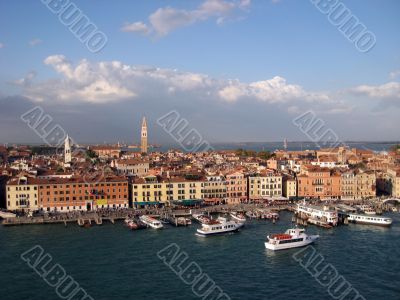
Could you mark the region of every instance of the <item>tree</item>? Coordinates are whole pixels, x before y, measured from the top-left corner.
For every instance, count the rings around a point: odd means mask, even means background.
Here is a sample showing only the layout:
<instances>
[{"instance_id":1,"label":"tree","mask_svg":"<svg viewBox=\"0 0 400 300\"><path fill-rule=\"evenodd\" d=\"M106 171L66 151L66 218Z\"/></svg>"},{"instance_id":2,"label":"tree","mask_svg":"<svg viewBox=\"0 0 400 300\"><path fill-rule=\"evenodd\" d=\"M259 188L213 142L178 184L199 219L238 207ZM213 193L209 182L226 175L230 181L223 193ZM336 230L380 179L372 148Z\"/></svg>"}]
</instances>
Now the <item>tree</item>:
<instances>
[{"instance_id":1,"label":"tree","mask_svg":"<svg viewBox=\"0 0 400 300\"><path fill-rule=\"evenodd\" d=\"M395 144L397 145L394 145L389 149L394 152L399 152L400 150L400 144Z\"/></svg>"},{"instance_id":2,"label":"tree","mask_svg":"<svg viewBox=\"0 0 400 300\"><path fill-rule=\"evenodd\" d=\"M97 154L92 150L88 149L90 150L86 150L85 154L87 158L91 159L96 158L97 158Z\"/></svg>"}]
</instances>

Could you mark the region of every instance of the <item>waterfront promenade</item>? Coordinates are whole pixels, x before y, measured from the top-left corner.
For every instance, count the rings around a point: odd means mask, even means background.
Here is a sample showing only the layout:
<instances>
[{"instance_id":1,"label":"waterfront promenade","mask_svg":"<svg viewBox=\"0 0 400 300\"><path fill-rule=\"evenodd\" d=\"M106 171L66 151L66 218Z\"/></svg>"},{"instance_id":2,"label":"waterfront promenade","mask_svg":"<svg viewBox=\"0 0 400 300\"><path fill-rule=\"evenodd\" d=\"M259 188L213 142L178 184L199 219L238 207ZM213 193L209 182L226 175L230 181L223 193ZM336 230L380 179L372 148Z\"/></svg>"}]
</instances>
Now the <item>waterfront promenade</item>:
<instances>
[{"instance_id":1,"label":"waterfront promenade","mask_svg":"<svg viewBox=\"0 0 400 300\"><path fill-rule=\"evenodd\" d=\"M25 216L5 219L2 223L5 226L24 225L47 224L54 224L61 223L66 225L69 223L78 223L89 220L99 225L104 221L108 221L112 223L118 220L122 220L128 217L131 217L143 215L151 215L165 218L169 215L182 216L188 216L194 213L228 213L234 211L250 211L261 208L277 212L284 210L288 210L293 211L293 205L277 205L255 204L238 204L236 205L220 205L192 208L173 208L169 207L159 208L133 209L121 209L113 210L109 209L99 210L95 212L80 212L54 213L37 216Z\"/></svg>"}]
</instances>

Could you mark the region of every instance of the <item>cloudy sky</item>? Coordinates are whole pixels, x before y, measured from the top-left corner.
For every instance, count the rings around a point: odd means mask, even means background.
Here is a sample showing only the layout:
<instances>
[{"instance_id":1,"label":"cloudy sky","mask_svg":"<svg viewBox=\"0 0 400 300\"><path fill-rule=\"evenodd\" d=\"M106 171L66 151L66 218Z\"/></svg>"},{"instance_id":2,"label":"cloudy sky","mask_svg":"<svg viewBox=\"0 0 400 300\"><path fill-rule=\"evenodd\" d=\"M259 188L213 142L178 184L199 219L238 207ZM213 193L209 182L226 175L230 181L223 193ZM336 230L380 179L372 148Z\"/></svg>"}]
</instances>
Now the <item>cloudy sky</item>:
<instances>
[{"instance_id":1,"label":"cloudy sky","mask_svg":"<svg viewBox=\"0 0 400 300\"><path fill-rule=\"evenodd\" d=\"M40 142L41 138L19 117L33 107L39 106L51 117L52 123L59 125L78 142L98 143L123 141L133 143L139 142L139 131L142 115L148 119L150 141L154 143L170 143L173 139L156 123L157 119L174 110L206 139L211 142L256 141L307 140L306 136L293 124L293 120L309 110L342 140L399 140L400 110L400 2L395 0L341 1L342 14L333 15L334 8L313 5L312 1L277 0L109 1L65 1L65 6L59 6L62 1L50 0L46 1L0 0L0 143L27 142ZM361 47L363 40L352 39L340 27L347 18L354 17L377 41L367 52ZM100 51L94 53L85 39L96 33L108 39ZM85 37L83 30L78 37L74 23L84 15L94 30Z\"/></svg>"}]
</instances>

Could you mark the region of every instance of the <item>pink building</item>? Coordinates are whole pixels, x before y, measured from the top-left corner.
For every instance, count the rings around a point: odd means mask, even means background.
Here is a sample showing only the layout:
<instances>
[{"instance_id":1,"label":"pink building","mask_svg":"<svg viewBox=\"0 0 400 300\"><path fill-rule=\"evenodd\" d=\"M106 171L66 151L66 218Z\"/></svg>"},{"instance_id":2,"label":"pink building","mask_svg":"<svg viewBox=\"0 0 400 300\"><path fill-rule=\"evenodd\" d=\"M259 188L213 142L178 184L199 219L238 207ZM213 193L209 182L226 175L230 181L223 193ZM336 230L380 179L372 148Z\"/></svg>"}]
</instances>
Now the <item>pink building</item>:
<instances>
[{"instance_id":1,"label":"pink building","mask_svg":"<svg viewBox=\"0 0 400 300\"><path fill-rule=\"evenodd\" d=\"M227 197L227 201L229 204L240 203L246 200L247 200L247 180L244 173L241 171L236 171L226 174L226 185Z\"/></svg>"}]
</instances>

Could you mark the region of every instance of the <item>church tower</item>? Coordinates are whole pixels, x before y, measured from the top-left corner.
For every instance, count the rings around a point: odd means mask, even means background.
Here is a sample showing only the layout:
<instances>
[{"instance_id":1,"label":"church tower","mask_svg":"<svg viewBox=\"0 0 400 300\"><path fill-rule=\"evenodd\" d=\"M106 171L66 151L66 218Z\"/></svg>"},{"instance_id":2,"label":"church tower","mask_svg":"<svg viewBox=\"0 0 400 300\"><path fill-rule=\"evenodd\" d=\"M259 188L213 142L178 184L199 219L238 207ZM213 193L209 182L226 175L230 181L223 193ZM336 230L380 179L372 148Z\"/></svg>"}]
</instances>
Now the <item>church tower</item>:
<instances>
[{"instance_id":1,"label":"church tower","mask_svg":"<svg viewBox=\"0 0 400 300\"><path fill-rule=\"evenodd\" d=\"M147 129L147 125L145 117L143 117L141 131L141 152L143 153L147 153L148 151L148 142Z\"/></svg>"},{"instance_id":2,"label":"church tower","mask_svg":"<svg viewBox=\"0 0 400 300\"><path fill-rule=\"evenodd\" d=\"M67 136L64 143L64 165L66 166L70 166L72 159L71 150L70 139L68 135Z\"/></svg>"}]
</instances>

